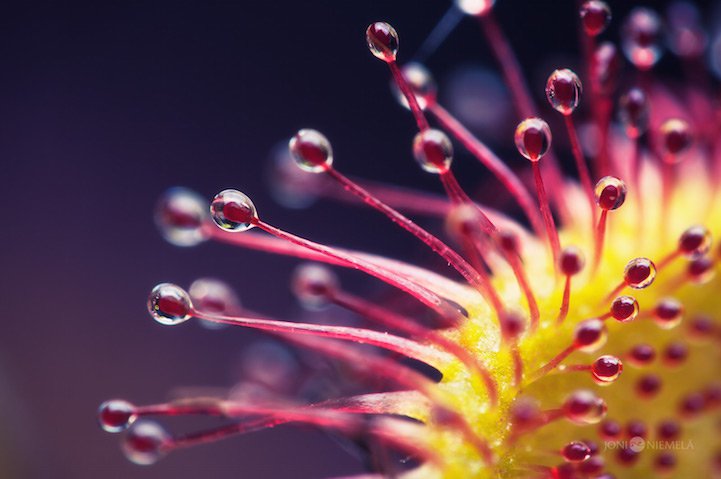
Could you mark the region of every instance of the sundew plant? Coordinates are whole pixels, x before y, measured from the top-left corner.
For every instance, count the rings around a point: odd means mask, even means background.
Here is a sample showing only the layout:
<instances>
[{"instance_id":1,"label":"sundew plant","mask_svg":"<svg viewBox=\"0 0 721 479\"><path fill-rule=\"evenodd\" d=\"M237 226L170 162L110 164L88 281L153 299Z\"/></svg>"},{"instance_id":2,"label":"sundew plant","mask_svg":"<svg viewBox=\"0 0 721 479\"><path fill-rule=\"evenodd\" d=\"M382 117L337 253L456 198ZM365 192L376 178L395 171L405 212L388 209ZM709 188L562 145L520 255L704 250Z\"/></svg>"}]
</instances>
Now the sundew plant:
<instances>
[{"instance_id":1,"label":"sundew plant","mask_svg":"<svg viewBox=\"0 0 721 479\"><path fill-rule=\"evenodd\" d=\"M612 5L596 0L578 2L578 35L568 34L581 53L576 70L557 64L543 84L528 82L489 0L456 0L449 14L477 21L509 91L518 126L504 138L528 163L516 170L440 103L432 73L420 62L405 62L397 31L382 20L367 26L364 36L371 54L388 69L393 94L418 129L414 138L405 139L417 166L438 179L445 197L368 181L342 173L352 158L334 157L330 139L311 127L288 133L287 162L277 166L277 186L287 196L315 196L350 202L347 208L369 208L384 216L427 252L429 264L410 264L388 257L322 244L284 229L278 218L268 218L239 185L206 199L185 188L170 189L157 204L156 221L164 237L175 246L191 246L210 241L303 260L292 279L292 291L308 310L346 310L358 319L356 325L340 324L322 314L316 322L273 318L240 306L230 285L201 278L187 289L172 283L157 284L147 300L153 320L175 328L188 321L261 330L289 345L342 365L343 381L356 386L349 395L290 394L273 387L273 362L266 382L241 384L224 394L185 397L141 406L121 398L102 403L97 416L103 430L120 434L123 453L134 463L147 466L189 447L273 427L307 426L327 430L364 448L370 472L360 477L437 478L580 478L721 477L721 385L718 263L721 251L713 241L721 232L721 114L713 51L719 47L703 28L703 12L691 2L676 2L663 14L639 5L625 18L613 18ZM454 174L454 150L466 150L515 203L514 215L480 203L461 186L469 181ZM335 272L339 267L355 270L405 301L381 301L341 284ZM163 424L183 415L220 417L205 429L172 434ZM663 55L674 55L682 70L670 79L654 70ZM569 7L549 1L529 3L527 8L552 9ZM544 92L550 107L535 104L533 92ZM619 39L605 32L611 21L619 24ZM432 37L450 33L447 19Z\"/></svg>"}]
</instances>

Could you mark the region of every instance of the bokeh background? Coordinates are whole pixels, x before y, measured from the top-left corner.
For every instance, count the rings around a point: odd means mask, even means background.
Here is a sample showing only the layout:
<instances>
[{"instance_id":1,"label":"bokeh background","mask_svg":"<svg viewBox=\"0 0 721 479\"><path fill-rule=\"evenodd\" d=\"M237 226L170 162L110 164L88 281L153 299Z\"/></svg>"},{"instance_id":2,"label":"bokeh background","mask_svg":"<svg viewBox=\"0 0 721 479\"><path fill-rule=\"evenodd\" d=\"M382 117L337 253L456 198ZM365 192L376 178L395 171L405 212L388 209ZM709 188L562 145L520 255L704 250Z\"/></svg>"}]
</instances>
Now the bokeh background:
<instances>
[{"instance_id":1,"label":"bokeh background","mask_svg":"<svg viewBox=\"0 0 721 479\"><path fill-rule=\"evenodd\" d=\"M0 8L0 203L3 215L0 233L0 465L1 477L56 478L179 478L183 477L310 478L362 471L362 464L319 431L286 427L175 453L149 469L129 464L119 451L117 437L101 432L95 421L95 409L105 398L122 397L139 404L161 401L179 386L229 387L238 379L243 347L261 337L252 331L210 331L193 324L171 329L154 323L144 310L147 293L157 282L170 281L186 286L197 277L219 277L231 283L249 308L288 318L301 314L286 285L296 261L210 244L184 250L165 243L152 223L152 210L157 197L170 186L185 185L208 197L231 186L249 193L267 221L313 239L429 264L424 250L373 212L324 200L303 211L283 208L270 196L266 171L270 151L302 127L318 128L332 140L340 171L440 193L437 180L418 169L409 152L415 124L390 94L387 68L367 52L363 34L368 23L382 19L394 24L401 36L401 62L411 59L450 4L446 0L346 1L211 1L157 0L144 2L5 2ZM441 99L519 169L525 165L510 148L515 119L478 25L466 17L427 63L441 84ZM578 65L575 0L499 0L496 11L521 59L537 99L542 100L544 79L555 67ZM482 199L505 207L492 180L461 150L455 164L462 183ZM373 295L383 288L356 277L357 290ZM629 10L631 1L609 1L618 20ZM607 37L617 37L617 20ZM440 232L441 224L423 223ZM668 2L645 2L662 8ZM543 113L552 116L543 101Z\"/></svg>"}]
</instances>

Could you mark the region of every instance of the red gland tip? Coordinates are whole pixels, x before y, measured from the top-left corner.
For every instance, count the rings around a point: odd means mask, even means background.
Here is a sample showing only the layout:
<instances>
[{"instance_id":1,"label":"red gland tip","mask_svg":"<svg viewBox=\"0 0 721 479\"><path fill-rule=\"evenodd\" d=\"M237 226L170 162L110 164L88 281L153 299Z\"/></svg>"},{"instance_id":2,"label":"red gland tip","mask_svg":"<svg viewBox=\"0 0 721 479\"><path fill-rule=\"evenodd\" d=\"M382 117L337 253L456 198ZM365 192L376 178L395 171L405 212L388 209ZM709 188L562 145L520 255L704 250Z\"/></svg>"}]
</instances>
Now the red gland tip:
<instances>
[{"instance_id":1,"label":"red gland tip","mask_svg":"<svg viewBox=\"0 0 721 479\"><path fill-rule=\"evenodd\" d=\"M560 69L552 72L547 81L546 88L546 95L549 102L554 109L566 116L571 115L579 104L582 91L582 84L577 74L569 69Z\"/></svg>"},{"instance_id":2,"label":"red gland tip","mask_svg":"<svg viewBox=\"0 0 721 479\"><path fill-rule=\"evenodd\" d=\"M646 132L648 128L650 116L649 101L644 91L639 88L632 88L622 96L619 101L619 118L624 127L629 138L636 139Z\"/></svg>"},{"instance_id":3,"label":"red gland tip","mask_svg":"<svg viewBox=\"0 0 721 479\"><path fill-rule=\"evenodd\" d=\"M683 306L679 301L674 298L662 298L657 304L654 309L654 319L658 326L664 329L671 329L677 326L682 321L684 310Z\"/></svg>"},{"instance_id":4,"label":"red gland tip","mask_svg":"<svg viewBox=\"0 0 721 479\"><path fill-rule=\"evenodd\" d=\"M634 320L638 316L639 310L639 306L638 302L634 297L628 296L620 296L613 301L610 312L612 317L619 322L629 322Z\"/></svg>"},{"instance_id":5,"label":"red gland tip","mask_svg":"<svg viewBox=\"0 0 721 479\"><path fill-rule=\"evenodd\" d=\"M339 287L339 282L337 276L329 268L311 263L299 265L293 274L292 283L292 290L298 300L305 306L311 308L317 308L326 305L337 291Z\"/></svg>"},{"instance_id":6,"label":"red gland tip","mask_svg":"<svg viewBox=\"0 0 721 479\"><path fill-rule=\"evenodd\" d=\"M226 189L217 194L213 199L210 206L211 217L217 226L225 231L234 232L243 232L253 227L258 217L256 209L253 203L249 197L238 190L230 189Z\"/></svg>"},{"instance_id":7,"label":"red gland tip","mask_svg":"<svg viewBox=\"0 0 721 479\"><path fill-rule=\"evenodd\" d=\"M591 453L590 449L587 444L579 441L574 441L565 445L562 450L561 453L565 461L572 463L579 463L585 461L591 457Z\"/></svg>"},{"instance_id":8,"label":"red gland tip","mask_svg":"<svg viewBox=\"0 0 721 479\"><path fill-rule=\"evenodd\" d=\"M712 236L710 231L706 227L699 225L691 227L684 231L679 239L678 246L678 250L685 256L690 259L707 254L710 250L712 245Z\"/></svg>"},{"instance_id":9,"label":"red gland tip","mask_svg":"<svg viewBox=\"0 0 721 479\"><path fill-rule=\"evenodd\" d=\"M565 417L572 422L579 424L595 424L601 421L607 412L607 406L603 400L590 390L577 390L570 394L564 402L562 409Z\"/></svg>"},{"instance_id":10,"label":"red gland tip","mask_svg":"<svg viewBox=\"0 0 721 479\"><path fill-rule=\"evenodd\" d=\"M609 7L605 2L597 0L588 0L582 4L579 13L584 31L590 36L596 36L602 33L611 21L611 11Z\"/></svg>"},{"instance_id":11,"label":"red gland tip","mask_svg":"<svg viewBox=\"0 0 721 479\"><path fill-rule=\"evenodd\" d=\"M539 118L528 118L519 123L515 131L514 138L516 146L520 154L532 162L537 162L547 153L550 147L552 138L550 129L547 123L543 120Z\"/></svg>"},{"instance_id":12,"label":"red gland tip","mask_svg":"<svg viewBox=\"0 0 721 479\"><path fill-rule=\"evenodd\" d=\"M663 160L670 163L677 163L679 159L678 155L690 147L692 141L692 137L690 127L686 121L678 118L672 118L664 122L660 128L662 147L667 154Z\"/></svg>"},{"instance_id":13,"label":"red gland tip","mask_svg":"<svg viewBox=\"0 0 721 479\"><path fill-rule=\"evenodd\" d=\"M187 320L191 317L192 303L188 293L182 288L174 284L168 283L161 283L153 288L149 296L147 303L148 310L154 319L158 322L164 325L174 325L179 324Z\"/></svg>"},{"instance_id":14,"label":"red gland tip","mask_svg":"<svg viewBox=\"0 0 721 479\"><path fill-rule=\"evenodd\" d=\"M634 289L643 289L651 285L655 279L656 273L656 266L652 261L647 258L635 258L628 263L624 271L624 280L626 285Z\"/></svg>"},{"instance_id":15,"label":"red gland tip","mask_svg":"<svg viewBox=\"0 0 721 479\"><path fill-rule=\"evenodd\" d=\"M585 259L582 252L579 248L572 246L562 249L559 261L559 268L562 274L566 276L573 276L579 273L585 265Z\"/></svg>"},{"instance_id":16,"label":"red gland tip","mask_svg":"<svg viewBox=\"0 0 721 479\"><path fill-rule=\"evenodd\" d=\"M603 321L596 318L581 321L576 327L574 334L574 349L585 352L592 352L598 350L605 342L607 338L607 330Z\"/></svg>"},{"instance_id":17,"label":"red gland tip","mask_svg":"<svg viewBox=\"0 0 721 479\"><path fill-rule=\"evenodd\" d=\"M289 151L291 155L298 167L305 171L313 173L318 173L323 172L330 168L333 162L333 154L331 145L328 139L321 133L312 129L301 129L293 136L289 142Z\"/></svg>"},{"instance_id":18,"label":"red gland tip","mask_svg":"<svg viewBox=\"0 0 721 479\"><path fill-rule=\"evenodd\" d=\"M113 433L117 433L126 429L136 420L137 416L136 407L127 401L120 399L114 399L103 402L98 409L98 421L101 428L107 432Z\"/></svg>"},{"instance_id":19,"label":"red gland tip","mask_svg":"<svg viewBox=\"0 0 721 479\"><path fill-rule=\"evenodd\" d=\"M609 355L599 356L593 364L591 370L595 382L600 385L607 385L612 383L619 378L623 370L623 365L621 360L614 356Z\"/></svg>"},{"instance_id":20,"label":"red gland tip","mask_svg":"<svg viewBox=\"0 0 721 479\"><path fill-rule=\"evenodd\" d=\"M622 206L625 201L627 190L626 184L621 180L612 176L605 176L598 181L595 187L595 196L596 204L602 209L607 211L611 210L615 210Z\"/></svg>"},{"instance_id":21,"label":"red gland tip","mask_svg":"<svg viewBox=\"0 0 721 479\"><path fill-rule=\"evenodd\" d=\"M395 62L399 45L399 38L397 32L390 24L383 22L376 22L369 25L366 31L366 38L367 44L372 54L378 58L388 63Z\"/></svg>"},{"instance_id":22,"label":"red gland tip","mask_svg":"<svg viewBox=\"0 0 721 479\"><path fill-rule=\"evenodd\" d=\"M444 174L448 172L453 158L453 148L449 139L445 133L436 129L425 129L414 136L413 145L413 153L415 158L418 163L425 171L436 174Z\"/></svg>"}]
</instances>

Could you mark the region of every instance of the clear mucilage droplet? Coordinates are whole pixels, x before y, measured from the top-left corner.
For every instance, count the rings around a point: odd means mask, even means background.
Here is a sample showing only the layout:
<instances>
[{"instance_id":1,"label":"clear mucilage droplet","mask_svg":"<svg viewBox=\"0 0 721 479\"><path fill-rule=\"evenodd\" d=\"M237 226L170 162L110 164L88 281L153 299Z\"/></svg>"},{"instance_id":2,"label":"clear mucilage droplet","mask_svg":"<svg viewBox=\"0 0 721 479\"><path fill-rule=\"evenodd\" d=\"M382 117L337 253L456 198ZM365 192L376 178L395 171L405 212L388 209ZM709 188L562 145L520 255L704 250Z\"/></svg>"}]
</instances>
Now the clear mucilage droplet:
<instances>
[{"instance_id":1,"label":"clear mucilage droplet","mask_svg":"<svg viewBox=\"0 0 721 479\"><path fill-rule=\"evenodd\" d=\"M551 133L548 124L543 120L539 118L529 118L519 123L515 131L514 138L516 146L520 154L530 161L535 162L540 160L546 153L549 149L551 144Z\"/></svg>"},{"instance_id":2,"label":"clear mucilage droplet","mask_svg":"<svg viewBox=\"0 0 721 479\"><path fill-rule=\"evenodd\" d=\"M633 10L624 23L621 34L621 42L624 53L628 60L637 68L643 71L648 70L656 64L662 55L662 41L663 27L662 22L658 14L652 10L640 7Z\"/></svg>"},{"instance_id":3,"label":"clear mucilage droplet","mask_svg":"<svg viewBox=\"0 0 721 479\"><path fill-rule=\"evenodd\" d=\"M124 454L132 462L139 465L150 465L155 463L164 456L166 449L172 441L170 436L163 427L155 422L149 421L137 421L130 429L124 438L121 446Z\"/></svg>"},{"instance_id":4,"label":"clear mucilage droplet","mask_svg":"<svg viewBox=\"0 0 721 479\"><path fill-rule=\"evenodd\" d=\"M164 238L173 245L184 247L194 246L208 239L203 227L208 219L208 203L204 198L191 190L185 188L177 187L168 190L159 200L155 209L154 220Z\"/></svg>"},{"instance_id":5,"label":"clear mucilage droplet","mask_svg":"<svg viewBox=\"0 0 721 479\"><path fill-rule=\"evenodd\" d=\"M414 139L413 144L413 153L416 160L423 169L428 172L438 174L444 174L449 170L453 157L453 148L449 139L446 134L439 130L433 129L428 129L417 134Z\"/></svg>"},{"instance_id":6,"label":"clear mucilage droplet","mask_svg":"<svg viewBox=\"0 0 721 479\"><path fill-rule=\"evenodd\" d=\"M582 92L582 84L577 74L569 69L561 69L553 71L547 80L546 89L546 95L549 102L553 108L564 115L569 115L575 110L579 103Z\"/></svg>"},{"instance_id":7,"label":"clear mucilage droplet","mask_svg":"<svg viewBox=\"0 0 721 479\"><path fill-rule=\"evenodd\" d=\"M316 130L310 129L300 129L297 134L293 136L289 142L289 151L296 163L298 167L305 171L313 173L320 173L325 171L333 164L333 154L331 145L328 139L321 133Z\"/></svg>"},{"instance_id":8,"label":"clear mucilage droplet","mask_svg":"<svg viewBox=\"0 0 721 479\"><path fill-rule=\"evenodd\" d=\"M253 227L253 221L258 218L256 209L253 203L248 196L237 190L231 189L226 189L215 196L211 203L210 207L211 217L217 226L224 230L232 232L243 232Z\"/></svg>"},{"instance_id":9,"label":"clear mucilage droplet","mask_svg":"<svg viewBox=\"0 0 721 479\"><path fill-rule=\"evenodd\" d=\"M174 284L168 283L161 283L153 288L148 298L147 307L149 312L156 321L164 325L174 325L179 324L189 319L192 308L192 304L188 293L182 288Z\"/></svg>"},{"instance_id":10,"label":"clear mucilage droplet","mask_svg":"<svg viewBox=\"0 0 721 479\"><path fill-rule=\"evenodd\" d=\"M397 32L390 24L383 22L375 22L368 27L366 31L366 39L369 49L374 56L388 63L395 61L397 55L399 44L399 38Z\"/></svg>"}]
</instances>

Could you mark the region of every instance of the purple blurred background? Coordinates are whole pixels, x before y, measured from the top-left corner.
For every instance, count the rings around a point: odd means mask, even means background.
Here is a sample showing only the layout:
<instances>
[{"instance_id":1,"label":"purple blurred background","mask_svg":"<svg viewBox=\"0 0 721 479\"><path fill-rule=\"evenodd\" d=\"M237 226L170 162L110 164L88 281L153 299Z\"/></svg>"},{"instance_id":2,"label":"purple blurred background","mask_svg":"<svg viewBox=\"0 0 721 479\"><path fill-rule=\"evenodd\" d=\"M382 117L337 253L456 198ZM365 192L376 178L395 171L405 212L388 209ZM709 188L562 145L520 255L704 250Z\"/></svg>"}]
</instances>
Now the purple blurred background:
<instances>
[{"instance_id":1,"label":"purple blurred background","mask_svg":"<svg viewBox=\"0 0 721 479\"><path fill-rule=\"evenodd\" d=\"M186 250L165 243L152 223L152 208L158 196L170 186L185 185L209 198L223 188L236 187L251 195L265 220L315 240L427 263L425 251L372 212L324 201L306 210L286 210L271 199L264 173L270 150L302 127L319 128L333 141L338 168L343 172L439 192L439 184L415 165L409 152L415 124L389 93L387 68L368 53L363 36L367 23L382 19L394 24L401 36L401 62L411 58L450 3L443 1L313 1L234 2L176 1L134 2L18 2L0 7L0 149L3 222L0 239L2 329L0 335L0 469L9 477L76 478L210 477L309 478L362 471L362 465L321 432L288 427L174 453L149 469L129 464L118 450L117 437L99 431L94 412L102 400L119 396L140 404L162 401L178 386L229 387L236 380L241 347L260 335L242 330L209 331L192 324L167 329L152 321L145 310L145 296L157 282L170 281L186 286L196 277L213 276L228 280L250 308L287 318L297 316L298 308L285 285L296 261L209 244ZM522 58L539 100L545 75L557 66L575 65L576 46L575 1L499 1L497 14ZM441 98L457 110L465 107L442 87L452 84L461 91L480 66L497 71L478 26L466 18L428 63L441 85ZM485 139L501 148L514 168L525 166L509 149L515 118L487 105L507 101L502 90L485 97L479 92L479 111L487 108L496 127ZM464 184L488 201L495 193L481 170L461 151L454 166ZM628 2L611 2L619 19Z\"/></svg>"}]
</instances>

